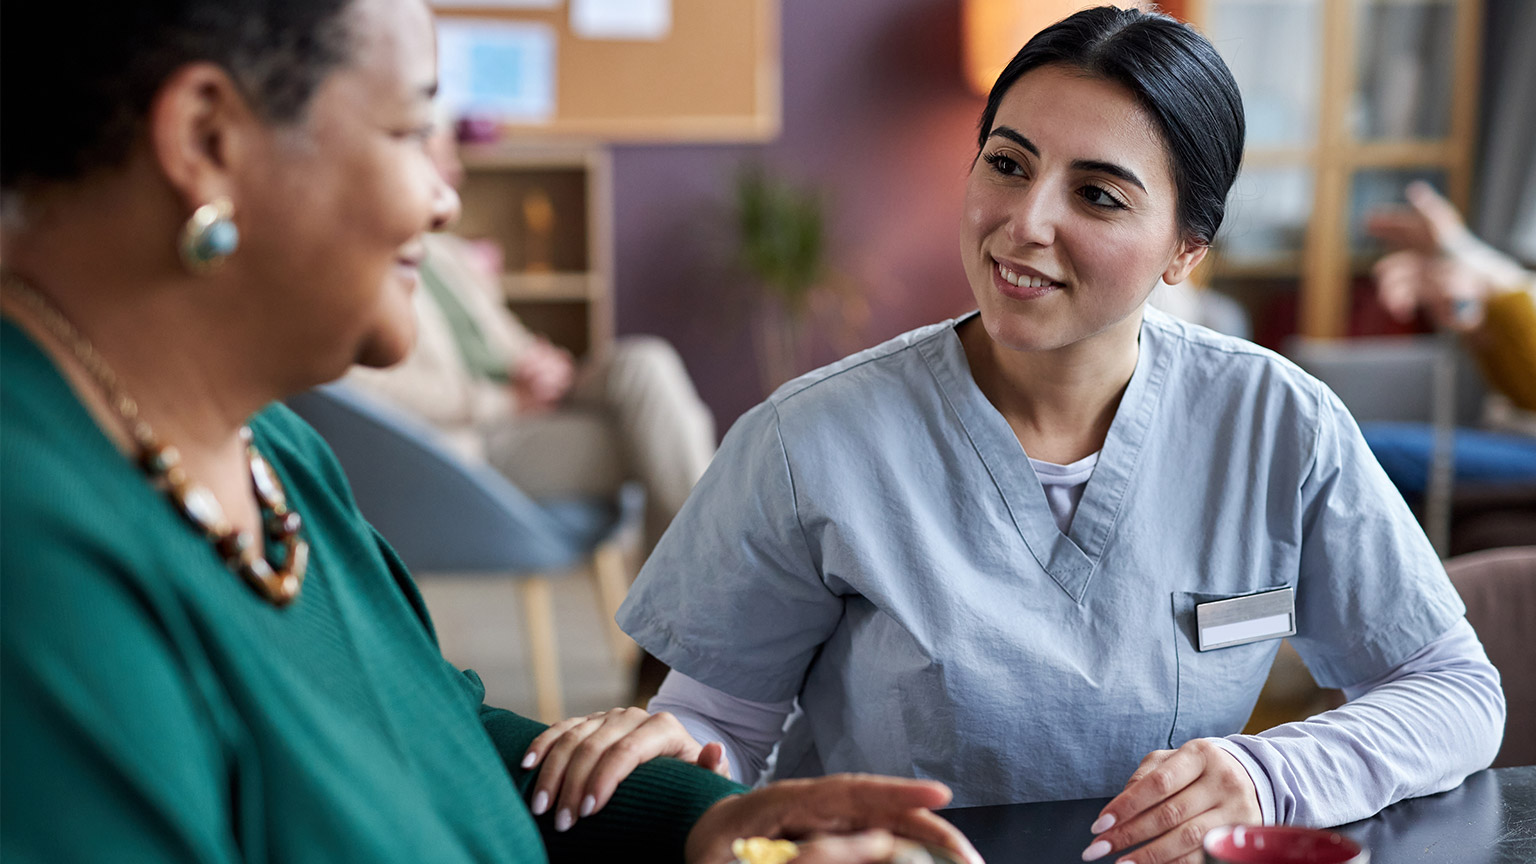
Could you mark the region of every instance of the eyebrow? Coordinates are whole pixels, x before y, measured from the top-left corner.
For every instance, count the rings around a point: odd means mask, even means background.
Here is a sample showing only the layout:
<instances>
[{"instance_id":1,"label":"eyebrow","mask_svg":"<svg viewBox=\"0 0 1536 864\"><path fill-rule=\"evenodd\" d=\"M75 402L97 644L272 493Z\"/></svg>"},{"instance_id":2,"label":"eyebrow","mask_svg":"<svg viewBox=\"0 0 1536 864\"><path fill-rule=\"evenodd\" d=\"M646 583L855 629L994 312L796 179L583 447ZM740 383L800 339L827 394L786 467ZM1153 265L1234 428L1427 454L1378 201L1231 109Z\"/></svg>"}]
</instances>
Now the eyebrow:
<instances>
[{"instance_id":1,"label":"eyebrow","mask_svg":"<svg viewBox=\"0 0 1536 864\"><path fill-rule=\"evenodd\" d=\"M1077 159L1070 164L1073 169L1107 174L1133 184L1145 192L1147 188L1134 173L1118 164L1106 161ZM1040 156L1039 148L1023 135L1010 127L1001 126L993 129L989 136L1003 137L1014 142L1036 157Z\"/></svg>"}]
</instances>

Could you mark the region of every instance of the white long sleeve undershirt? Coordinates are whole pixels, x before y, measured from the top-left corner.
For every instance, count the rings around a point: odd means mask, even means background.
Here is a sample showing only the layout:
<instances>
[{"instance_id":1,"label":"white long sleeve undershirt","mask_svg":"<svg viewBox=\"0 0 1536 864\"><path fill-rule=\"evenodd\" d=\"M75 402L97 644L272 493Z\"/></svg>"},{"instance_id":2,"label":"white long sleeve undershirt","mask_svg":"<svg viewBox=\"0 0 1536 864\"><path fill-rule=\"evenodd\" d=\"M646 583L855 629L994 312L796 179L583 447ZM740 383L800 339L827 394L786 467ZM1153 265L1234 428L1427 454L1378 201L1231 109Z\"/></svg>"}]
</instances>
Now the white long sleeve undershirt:
<instances>
[{"instance_id":1,"label":"white long sleeve undershirt","mask_svg":"<svg viewBox=\"0 0 1536 864\"><path fill-rule=\"evenodd\" d=\"M1300 722L1283 724L1256 735L1232 735L1216 741L1242 762L1256 785L1266 823L1333 826L1369 816L1395 801L1444 791L1459 785L1467 775L1488 765L1496 754L1504 729L1505 707L1498 671L1491 665L1472 627L1463 619L1400 665L1373 680L1345 689L1347 704Z\"/></svg>"},{"instance_id":2,"label":"white long sleeve undershirt","mask_svg":"<svg viewBox=\"0 0 1536 864\"><path fill-rule=\"evenodd\" d=\"M1395 801L1450 789L1492 760L1494 752L1484 752L1481 742L1498 742L1504 716L1498 673L1488 660L1472 628L1463 620L1385 675L1345 690L1349 703L1303 721L1284 724L1257 735L1238 735L1212 739L1242 762L1256 786L1265 824L1337 825L1369 816ZM652 712L671 711L699 743L718 741L724 746L733 779L756 784L794 706L793 700L765 703L739 699L673 670L649 705Z\"/></svg>"},{"instance_id":3,"label":"white long sleeve undershirt","mask_svg":"<svg viewBox=\"0 0 1536 864\"><path fill-rule=\"evenodd\" d=\"M794 699L777 702L754 702L732 696L673 670L666 677L647 708L653 713L669 712L675 715L692 737L700 743L718 742L723 744L731 778L749 785L756 784L766 768L768 757L781 737L786 720L794 709Z\"/></svg>"}]
</instances>

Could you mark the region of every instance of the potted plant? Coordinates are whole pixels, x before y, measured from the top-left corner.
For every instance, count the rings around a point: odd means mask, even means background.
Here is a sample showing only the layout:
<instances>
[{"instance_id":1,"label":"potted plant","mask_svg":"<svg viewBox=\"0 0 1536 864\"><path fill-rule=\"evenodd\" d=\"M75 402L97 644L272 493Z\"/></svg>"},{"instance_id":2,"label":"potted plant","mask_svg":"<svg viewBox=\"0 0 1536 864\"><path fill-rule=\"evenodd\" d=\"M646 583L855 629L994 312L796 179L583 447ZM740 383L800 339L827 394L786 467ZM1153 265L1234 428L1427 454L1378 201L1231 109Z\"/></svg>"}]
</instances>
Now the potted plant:
<instances>
[{"instance_id":1,"label":"potted plant","mask_svg":"<svg viewBox=\"0 0 1536 864\"><path fill-rule=\"evenodd\" d=\"M822 205L819 195L770 177L760 164L749 164L740 171L735 189L742 266L754 276L762 289L764 302L754 312L754 346L763 385L768 392L806 369L808 350L806 324L813 297L822 285L824 270L824 239Z\"/></svg>"}]
</instances>

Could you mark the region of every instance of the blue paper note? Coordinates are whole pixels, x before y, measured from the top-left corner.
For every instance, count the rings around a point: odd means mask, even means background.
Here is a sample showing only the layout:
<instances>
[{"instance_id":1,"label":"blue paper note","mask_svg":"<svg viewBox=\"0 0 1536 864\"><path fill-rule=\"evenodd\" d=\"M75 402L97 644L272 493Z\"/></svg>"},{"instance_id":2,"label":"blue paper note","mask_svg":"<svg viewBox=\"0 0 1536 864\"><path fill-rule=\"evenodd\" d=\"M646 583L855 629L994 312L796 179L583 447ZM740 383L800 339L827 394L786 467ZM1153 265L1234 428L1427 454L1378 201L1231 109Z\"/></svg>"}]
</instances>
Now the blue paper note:
<instances>
[{"instance_id":1,"label":"blue paper note","mask_svg":"<svg viewBox=\"0 0 1536 864\"><path fill-rule=\"evenodd\" d=\"M455 116L471 116L519 122L547 122L554 115L556 104L556 35L553 29L543 24L482 19L442 19L438 25L440 80L440 100Z\"/></svg>"}]
</instances>

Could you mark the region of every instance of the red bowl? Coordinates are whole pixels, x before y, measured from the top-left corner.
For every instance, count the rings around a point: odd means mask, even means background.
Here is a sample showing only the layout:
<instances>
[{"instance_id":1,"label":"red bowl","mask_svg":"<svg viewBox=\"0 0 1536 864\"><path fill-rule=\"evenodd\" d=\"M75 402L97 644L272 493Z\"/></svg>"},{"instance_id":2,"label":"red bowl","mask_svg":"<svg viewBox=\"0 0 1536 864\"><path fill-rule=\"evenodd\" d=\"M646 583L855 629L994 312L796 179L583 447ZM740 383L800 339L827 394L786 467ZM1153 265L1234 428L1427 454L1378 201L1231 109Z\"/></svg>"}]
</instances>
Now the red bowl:
<instances>
[{"instance_id":1,"label":"red bowl","mask_svg":"<svg viewBox=\"0 0 1536 864\"><path fill-rule=\"evenodd\" d=\"M1353 840L1333 831L1287 826L1239 826L1223 826L1207 833L1203 842L1206 864L1369 864L1369 851Z\"/></svg>"}]
</instances>

